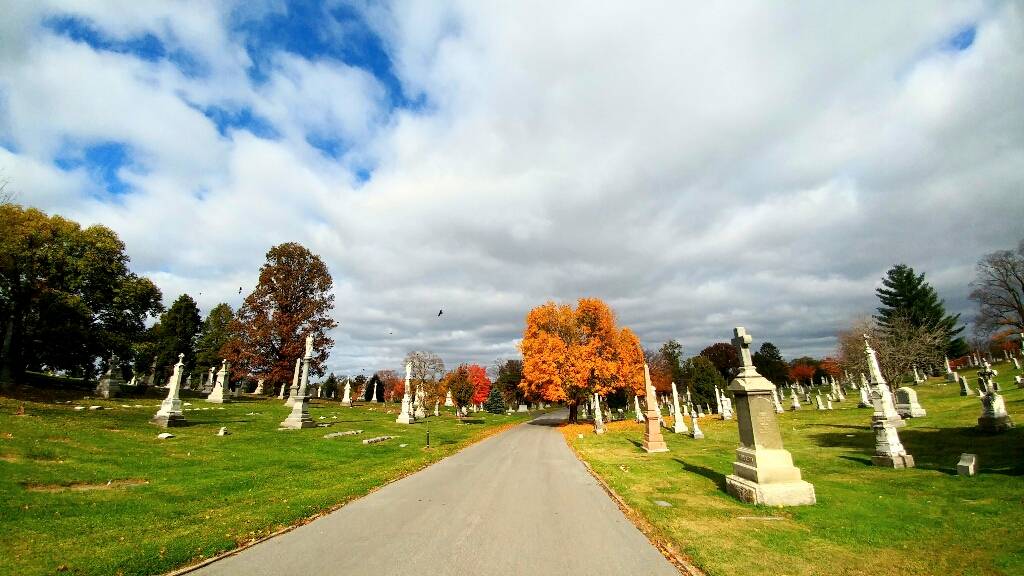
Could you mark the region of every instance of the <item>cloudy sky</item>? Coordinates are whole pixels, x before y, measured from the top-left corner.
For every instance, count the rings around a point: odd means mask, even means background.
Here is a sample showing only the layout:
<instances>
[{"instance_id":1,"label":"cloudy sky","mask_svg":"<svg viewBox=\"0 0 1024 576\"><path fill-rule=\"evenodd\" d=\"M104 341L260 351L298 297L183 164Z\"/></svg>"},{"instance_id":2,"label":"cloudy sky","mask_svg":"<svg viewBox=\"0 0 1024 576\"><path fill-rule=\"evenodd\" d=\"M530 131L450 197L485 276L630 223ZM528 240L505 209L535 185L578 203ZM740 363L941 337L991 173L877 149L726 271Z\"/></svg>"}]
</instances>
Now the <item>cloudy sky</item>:
<instances>
[{"instance_id":1,"label":"cloudy sky","mask_svg":"<svg viewBox=\"0 0 1024 576\"><path fill-rule=\"evenodd\" d=\"M581 296L603 297L650 348L674 337L692 354L744 324L757 340L773 340L787 357L830 353L837 328L875 307L873 291L887 268L901 261L925 273L952 310L973 314L967 295L975 261L987 251L1014 247L1024 235L1024 9L1014 2L488 2L304 3L260 2L9 2L0 21L0 172L21 203L115 229L127 245L134 270L156 280L167 303L186 291L207 311L219 301L240 304L239 286L251 289L269 246L295 240L323 256L335 280L337 330L329 366L343 372L395 366L410 349L437 350L449 365L514 356L527 310L549 299L571 303Z\"/></svg>"}]
</instances>

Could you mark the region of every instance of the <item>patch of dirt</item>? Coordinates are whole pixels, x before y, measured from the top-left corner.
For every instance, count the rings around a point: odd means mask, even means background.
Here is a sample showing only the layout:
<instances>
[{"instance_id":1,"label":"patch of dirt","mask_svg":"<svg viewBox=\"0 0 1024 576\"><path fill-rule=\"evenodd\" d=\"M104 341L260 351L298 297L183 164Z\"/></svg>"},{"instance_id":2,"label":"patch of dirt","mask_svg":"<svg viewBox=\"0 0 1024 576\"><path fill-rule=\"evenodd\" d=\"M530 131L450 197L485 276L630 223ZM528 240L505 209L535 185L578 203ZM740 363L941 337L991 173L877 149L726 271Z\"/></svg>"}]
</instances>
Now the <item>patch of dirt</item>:
<instances>
[{"instance_id":1,"label":"patch of dirt","mask_svg":"<svg viewBox=\"0 0 1024 576\"><path fill-rule=\"evenodd\" d=\"M70 491L82 491L105 490L142 485L148 484L148 481L144 479L123 479L119 480L112 480L105 483L96 484L82 483L72 483L68 485L51 485L30 484L23 486L27 491L38 492L47 492L52 493Z\"/></svg>"},{"instance_id":2,"label":"patch of dirt","mask_svg":"<svg viewBox=\"0 0 1024 576\"><path fill-rule=\"evenodd\" d=\"M2 454L0 457L0 461L11 463L16 463L19 459L17 456L8 454Z\"/></svg>"}]
</instances>

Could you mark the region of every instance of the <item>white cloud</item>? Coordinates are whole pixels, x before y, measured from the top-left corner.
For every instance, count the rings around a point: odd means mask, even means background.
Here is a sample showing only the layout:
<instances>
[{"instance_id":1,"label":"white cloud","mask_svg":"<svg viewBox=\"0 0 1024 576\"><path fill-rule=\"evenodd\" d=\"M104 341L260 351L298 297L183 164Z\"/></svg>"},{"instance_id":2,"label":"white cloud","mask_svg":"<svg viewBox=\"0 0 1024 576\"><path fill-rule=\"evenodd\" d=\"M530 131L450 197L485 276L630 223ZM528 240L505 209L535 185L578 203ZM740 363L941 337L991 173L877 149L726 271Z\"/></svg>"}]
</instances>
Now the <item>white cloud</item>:
<instances>
[{"instance_id":1,"label":"white cloud","mask_svg":"<svg viewBox=\"0 0 1024 576\"><path fill-rule=\"evenodd\" d=\"M878 278L897 261L925 271L953 310L969 310L965 299L973 262L984 252L1017 244L1023 212L1019 167L1024 164L1024 111L1017 103L1024 90L1024 20L1019 4L945 3L763 5L666 4L624 7L565 3L402 2L364 9L389 52L406 97L425 99L423 109L387 111L386 89L367 72L332 59L274 53L266 82L254 84L245 73L250 57L226 25L229 13L210 3L189 12L144 4L121 11L66 4L116 38L147 32L199 56L210 68L204 77L185 76L174 65L95 51L27 25L39 15L18 16L28 33L0 51L0 141L14 140L19 153L0 155L11 176L33 184L24 200L89 221L102 221L119 230L141 271L155 276L169 299L186 290L208 308L221 299L238 304L237 286L251 287L267 247L294 239L323 255L335 276L339 328L331 366L344 370L393 366L410 348L435 349L450 363L511 355L527 309L550 298L604 297L650 347L677 336L691 352L727 337L733 325L745 325L759 339L772 339L788 356L829 353L833 333L851 318L872 311ZM136 191L109 205L82 198L91 185L82 174L52 169L52 153L67 138L128 141L146 169L123 172ZM250 108L273 123L282 138L268 142L237 129L224 135L187 103ZM340 160L327 159L304 141L311 134L341 139L352 151ZM950 35L976 23L976 42L962 53L942 48ZM357 185L351 166L376 165L372 180Z\"/></svg>"}]
</instances>

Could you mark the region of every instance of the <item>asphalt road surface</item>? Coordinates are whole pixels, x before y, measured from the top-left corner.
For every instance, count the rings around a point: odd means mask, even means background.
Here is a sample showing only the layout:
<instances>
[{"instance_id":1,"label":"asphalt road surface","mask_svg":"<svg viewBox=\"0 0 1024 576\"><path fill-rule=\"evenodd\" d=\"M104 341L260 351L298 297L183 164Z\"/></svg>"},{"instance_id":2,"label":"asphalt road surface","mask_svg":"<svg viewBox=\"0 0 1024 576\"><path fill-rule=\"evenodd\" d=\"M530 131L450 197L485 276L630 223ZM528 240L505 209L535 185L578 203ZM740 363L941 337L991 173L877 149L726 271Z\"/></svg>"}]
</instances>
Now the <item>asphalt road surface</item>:
<instances>
[{"instance_id":1,"label":"asphalt road surface","mask_svg":"<svg viewBox=\"0 0 1024 576\"><path fill-rule=\"evenodd\" d=\"M206 566L191 574L252 576L267 575L529 575L535 574L580 575L680 575L676 570L623 514L567 447L559 431L551 426L568 416L564 410L537 419L472 446L420 472L393 483L322 518Z\"/></svg>"}]
</instances>

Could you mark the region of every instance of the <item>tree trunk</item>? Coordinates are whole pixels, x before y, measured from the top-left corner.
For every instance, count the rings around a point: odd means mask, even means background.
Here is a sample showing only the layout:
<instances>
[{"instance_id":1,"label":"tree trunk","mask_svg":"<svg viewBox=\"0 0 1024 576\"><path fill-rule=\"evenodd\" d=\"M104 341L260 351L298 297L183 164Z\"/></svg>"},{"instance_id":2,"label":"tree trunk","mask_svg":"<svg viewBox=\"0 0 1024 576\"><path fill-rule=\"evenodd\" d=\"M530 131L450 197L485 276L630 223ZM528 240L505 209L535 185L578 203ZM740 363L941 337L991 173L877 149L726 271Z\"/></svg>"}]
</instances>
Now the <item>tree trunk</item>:
<instances>
[{"instance_id":1,"label":"tree trunk","mask_svg":"<svg viewBox=\"0 0 1024 576\"><path fill-rule=\"evenodd\" d=\"M12 343L13 319L8 318L4 329L2 349L0 349L0 389L5 389L14 382L14 378L12 366Z\"/></svg>"},{"instance_id":2,"label":"tree trunk","mask_svg":"<svg viewBox=\"0 0 1024 576\"><path fill-rule=\"evenodd\" d=\"M578 407L578 403L574 401L568 403L569 411L568 424L577 424Z\"/></svg>"}]
</instances>

